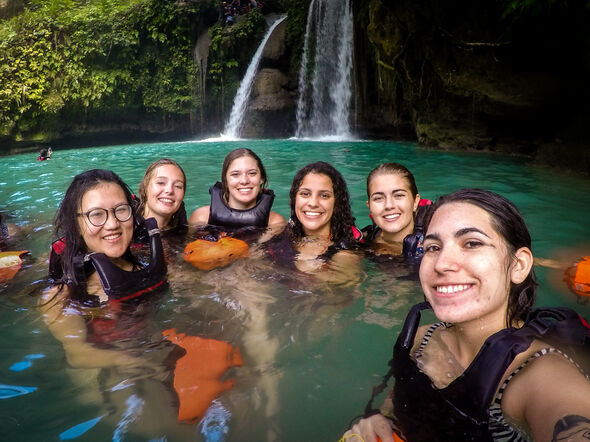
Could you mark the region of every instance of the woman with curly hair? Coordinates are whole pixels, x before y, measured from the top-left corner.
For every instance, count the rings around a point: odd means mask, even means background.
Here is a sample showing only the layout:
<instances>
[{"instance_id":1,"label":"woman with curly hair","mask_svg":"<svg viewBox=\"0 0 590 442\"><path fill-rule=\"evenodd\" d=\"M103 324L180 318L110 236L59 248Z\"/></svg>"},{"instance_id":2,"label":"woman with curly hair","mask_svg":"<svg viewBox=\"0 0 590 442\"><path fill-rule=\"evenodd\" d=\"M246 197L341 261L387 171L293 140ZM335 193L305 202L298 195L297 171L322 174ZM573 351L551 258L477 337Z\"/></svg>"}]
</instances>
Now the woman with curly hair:
<instances>
[{"instance_id":1,"label":"woman with curly hair","mask_svg":"<svg viewBox=\"0 0 590 442\"><path fill-rule=\"evenodd\" d=\"M352 266L358 268L358 255L350 251L357 247L356 235L361 235L354 225L355 220L351 212L350 199L346 184L341 174L331 165L325 162L314 162L302 168L294 177L290 192L291 217L284 236L291 241L291 253L282 246L280 252L276 249L270 248L271 255L284 263L286 257L298 270L308 273L319 274L329 262L331 269L339 269L344 272L349 271Z\"/></svg>"}]
</instances>

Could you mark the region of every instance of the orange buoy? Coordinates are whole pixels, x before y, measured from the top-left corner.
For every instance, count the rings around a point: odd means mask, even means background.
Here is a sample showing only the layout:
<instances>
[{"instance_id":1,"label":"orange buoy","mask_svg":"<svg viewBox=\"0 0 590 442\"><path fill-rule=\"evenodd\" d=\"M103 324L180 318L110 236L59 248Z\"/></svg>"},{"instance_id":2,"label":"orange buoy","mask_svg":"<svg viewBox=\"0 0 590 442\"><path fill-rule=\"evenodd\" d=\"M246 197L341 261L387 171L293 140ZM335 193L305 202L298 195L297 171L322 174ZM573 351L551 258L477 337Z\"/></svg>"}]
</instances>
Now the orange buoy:
<instances>
[{"instance_id":1,"label":"orange buoy","mask_svg":"<svg viewBox=\"0 0 590 442\"><path fill-rule=\"evenodd\" d=\"M212 339L208 339L192 336L187 336L183 333L176 333L176 329L163 330L163 337L186 350L186 354L177 360L174 371L174 387L179 399L178 421L192 423L197 421L202 417L212 401L221 393L232 388L234 384L233 378L221 382L220 378L231 366L241 366L243 362L239 350L228 343Z\"/></svg>"},{"instance_id":2,"label":"orange buoy","mask_svg":"<svg viewBox=\"0 0 590 442\"><path fill-rule=\"evenodd\" d=\"M209 270L228 265L238 259L244 257L248 256L248 245L244 241L231 237L221 237L217 242L198 239L188 244L183 253L183 259L201 270Z\"/></svg>"},{"instance_id":3,"label":"orange buoy","mask_svg":"<svg viewBox=\"0 0 590 442\"><path fill-rule=\"evenodd\" d=\"M564 276L564 280L572 291L578 295L588 297L590 297L590 256L584 256L573 266L567 269Z\"/></svg>"},{"instance_id":4,"label":"orange buoy","mask_svg":"<svg viewBox=\"0 0 590 442\"><path fill-rule=\"evenodd\" d=\"M0 252L0 283L5 282L13 278L18 271L21 267L22 263L21 255L29 251L8 251L6 252Z\"/></svg>"}]
</instances>

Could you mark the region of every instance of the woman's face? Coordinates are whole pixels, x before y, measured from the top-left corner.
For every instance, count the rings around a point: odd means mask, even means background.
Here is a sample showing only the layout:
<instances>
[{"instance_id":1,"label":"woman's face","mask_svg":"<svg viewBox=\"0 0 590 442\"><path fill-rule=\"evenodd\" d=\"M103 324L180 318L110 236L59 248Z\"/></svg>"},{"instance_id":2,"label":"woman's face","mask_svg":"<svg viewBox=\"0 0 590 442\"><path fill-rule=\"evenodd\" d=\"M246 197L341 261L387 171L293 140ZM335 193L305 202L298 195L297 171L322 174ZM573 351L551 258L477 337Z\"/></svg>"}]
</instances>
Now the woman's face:
<instances>
[{"instance_id":1,"label":"woman's face","mask_svg":"<svg viewBox=\"0 0 590 442\"><path fill-rule=\"evenodd\" d=\"M177 212L183 200L185 192L185 181L182 171L176 166L172 164L166 164L158 167L154 170L146 189L147 193L147 200L145 204L144 218L152 217L168 219Z\"/></svg>"},{"instance_id":2,"label":"woman's face","mask_svg":"<svg viewBox=\"0 0 590 442\"><path fill-rule=\"evenodd\" d=\"M260 170L255 159L249 156L242 156L232 161L226 172L226 178L229 196L228 197L228 203L231 208L243 210L249 209L255 206L257 198L261 190L262 179Z\"/></svg>"},{"instance_id":3,"label":"woman's face","mask_svg":"<svg viewBox=\"0 0 590 442\"><path fill-rule=\"evenodd\" d=\"M295 212L296 216L301 223L304 231L306 235L324 238L329 238L331 231L330 225L335 203L335 198L333 184L331 178L325 174L309 173L303 179L296 195L295 206Z\"/></svg>"},{"instance_id":4,"label":"woman's face","mask_svg":"<svg viewBox=\"0 0 590 442\"><path fill-rule=\"evenodd\" d=\"M125 252L129 246L133 235L133 216L123 222L116 219L112 210L121 205L128 204L124 191L120 186L114 183L102 183L90 189L83 195L80 208L78 213L87 213L94 209L108 209L108 216L104 225L100 226L95 226L90 223L86 215L78 215L78 224L83 239L88 249L92 252L103 253L113 259L121 257Z\"/></svg>"},{"instance_id":5,"label":"woman's face","mask_svg":"<svg viewBox=\"0 0 590 442\"><path fill-rule=\"evenodd\" d=\"M414 213L418 206L420 199L419 195L413 196L407 178L395 173L388 173L375 175L369 185L369 199L367 203L369 209L373 220L381 230L390 236L395 240L402 241L409 234L413 232L414 226Z\"/></svg>"},{"instance_id":6,"label":"woman's face","mask_svg":"<svg viewBox=\"0 0 590 442\"><path fill-rule=\"evenodd\" d=\"M499 324L491 321L505 321L511 280L517 280L515 261L509 258L505 241L494 229L490 215L484 210L470 203L452 202L443 205L434 213L424 240L424 252L419 273L423 290L437 317L443 321L455 323L467 322L477 319L485 319L486 323Z\"/></svg>"}]
</instances>

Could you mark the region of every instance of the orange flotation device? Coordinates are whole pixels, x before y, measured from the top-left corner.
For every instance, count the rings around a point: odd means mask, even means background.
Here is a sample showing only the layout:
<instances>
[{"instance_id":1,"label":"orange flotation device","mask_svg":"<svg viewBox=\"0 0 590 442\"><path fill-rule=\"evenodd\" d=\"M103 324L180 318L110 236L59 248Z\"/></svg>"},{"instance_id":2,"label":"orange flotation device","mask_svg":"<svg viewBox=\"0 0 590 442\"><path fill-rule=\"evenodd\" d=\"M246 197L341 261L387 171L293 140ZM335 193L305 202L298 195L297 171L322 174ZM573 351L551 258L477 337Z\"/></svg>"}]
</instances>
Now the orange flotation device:
<instances>
[{"instance_id":1,"label":"orange flotation device","mask_svg":"<svg viewBox=\"0 0 590 442\"><path fill-rule=\"evenodd\" d=\"M20 256L23 254L28 253L28 251L9 251L5 252L0 252L0 283L5 282L13 278L18 271L22 265L22 260Z\"/></svg>"},{"instance_id":2,"label":"orange flotation device","mask_svg":"<svg viewBox=\"0 0 590 442\"><path fill-rule=\"evenodd\" d=\"M570 289L575 293L580 296L590 297L590 256L584 256L573 266L567 269L564 276L564 280Z\"/></svg>"},{"instance_id":3,"label":"orange flotation device","mask_svg":"<svg viewBox=\"0 0 590 442\"><path fill-rule=\"evenodd\" d=\"M405 442L404 439L403 439L395 433L395 430L393 433L393 438L394 442ZM382 442L381 438L378 435L377 438L377 442Z\"/></svg>"},{"instance_id":4,"label":"orange flotation device","mask_svg":"<svg viewBox=\"0 0 590 442\"><path fill-rule=\"evenodd\" d=\"M202 239L198 239L188 244L183 253L183 259L201 270L209 270L220 267L226 266L240 258L248 256L248 245L244 241L231 237L225 236L216 241L209 241Z\"/></svg>"},{"instance_id":5,"label":"orange flotation device","mask_svg":"<svg viewBox=\"0 0 590 442\"><path fill-rule=\"evenodd\" d=\"M174 387L179 399L178 421L193 423L201 419L212 401L224 391L231 389L234 385L233 378L221 382L220 377L232 366L241 366L243 362L239 350L228 343L212 339L208 339L192 336L187 336L183 333L176 333L176 329L163 330L163 337L186 350L186 354L178 359L174 370Z\"/></svg>"}]
</instances>

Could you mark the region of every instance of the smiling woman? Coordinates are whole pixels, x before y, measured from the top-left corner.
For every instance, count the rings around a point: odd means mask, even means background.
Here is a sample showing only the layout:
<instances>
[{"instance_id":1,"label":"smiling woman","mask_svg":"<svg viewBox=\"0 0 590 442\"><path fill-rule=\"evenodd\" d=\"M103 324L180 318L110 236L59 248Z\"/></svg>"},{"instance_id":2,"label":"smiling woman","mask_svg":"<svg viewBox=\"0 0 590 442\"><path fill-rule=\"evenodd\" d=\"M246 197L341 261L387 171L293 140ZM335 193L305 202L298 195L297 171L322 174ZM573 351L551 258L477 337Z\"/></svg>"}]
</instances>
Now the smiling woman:
<instances>
[{"instance_id":1,"label":"smiling woman","mask_svg":"<svg viewBox=\"0 0 590 442\"><path fill-rule=\"evenodd\" d=\"M288 227L283 234L270 245L268 250L274 261L287 266L294 266L299 270L333 282L349 282L359 277L359 255L354 252L358 245L357 239L361 234L355 226L350 204L350 198L344 178L332 165L322 161L309 164L298 171L293 180L290 193L291 216Z\"/></svg>"},{"instance_id":2,"label":"smiling woman","mask_svg":"<svg viewBox=\"0 0 590 442\"><path fill-rule=\"evenodd\" d=\"M276 234L282 230L286 223L281 215L271 210L274 199L274 192L267 188L267 173L260 159L252 150L245 148L240 148L232 151L225 157L222 168L221 177L221 183L218 182L210 188L211 204L197 209L190 216L189 223L195 225L203 225L208 224L230 229L237 229L245 227L254 227L267 228Z\"/></svg>"},{"instance_id":3,"label":"smiling woman","mask_svg":"<svg viewBox=\"0 0 590 442\"><path fill-rule=\"evenodd\" d=\"M159 228L163 231L168 231L176 233L185 233L187 226L187 218L183 200L186 189L186 176L182 168L176 161L166 158L162 158L149 165L138 188L140 203L138 211L144 218L155 218Z\"/></svg>"},{"instance_id":4,"label":"smiling woman","mask_svg":"<svg viewBox=\"0 0 590 442\"><path fill-rule=\"evenodd\" d=\"M411 262L419 262L422 255L422 221L428 210L430 201L420 198L413 174L403 165L394 162L381 164L370 172L367 178L367 203L372 221L372 225L366 226L363 230L369 249L377 255L403 255Z\"/></svg>"},{"instance_id":5,"label":"smiling woman","mask_svg":"<svg viewBox=\"0 0 590 442\"><path fill-rule=\"evenodd\" d=\"M390 397L391 422L378 412L360 421L346 435L359 434L366 440L373 440L377 434L384 442L392 441L392 429L399 431L406 440L527 440L544 441L565 439L583 441L590 430L590 380L587 372L576 363L586 363L590 344L588 324L570 309L544 308L532 310L536 288L530 235L522 217L514 205L498 194L476 189L465 189L442 197L435 203L431 219L427 220L420 279L427 303L415 306L409 314L395 347L392 367L396 382ZM419 328L420 311L431 307L441 322Z\"/></svg>"}]
</instances>

